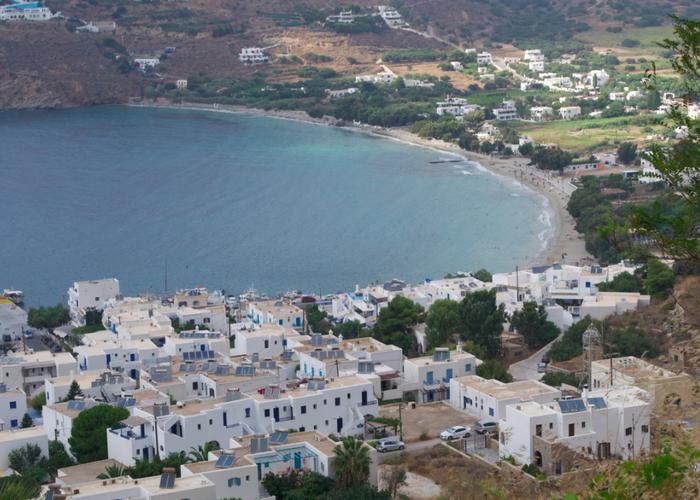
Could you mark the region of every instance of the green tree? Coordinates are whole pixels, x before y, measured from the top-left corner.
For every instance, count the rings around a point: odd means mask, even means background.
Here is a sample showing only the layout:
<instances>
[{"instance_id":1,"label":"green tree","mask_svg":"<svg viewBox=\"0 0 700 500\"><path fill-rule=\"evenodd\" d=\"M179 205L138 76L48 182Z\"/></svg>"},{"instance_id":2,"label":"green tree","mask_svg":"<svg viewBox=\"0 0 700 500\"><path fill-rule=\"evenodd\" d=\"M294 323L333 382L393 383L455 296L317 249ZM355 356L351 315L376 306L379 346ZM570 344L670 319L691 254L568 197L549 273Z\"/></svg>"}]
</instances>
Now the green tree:
<instances>
[{"instance_id":1,"label":"green tree","mask_svg":"<svg viewBox=\"0 0 700 500\"><path fill-rule=\"evenodd\" d=\"M313 333L328 333L330 325L327 319L327 314L319 309L317 305L313 303L313 305L306 307L306 316L309 327Z\"/></svg>"},{"instance_id":2,"label":"green tree","mask_svg":"<svg viewBox=\"0 0 700 500\"><path fill-rule=\"evenodd\" d=\"M644 286L647 292L655 299L665 298L673 287L674 283L674 275L673 270L657 259L651 259L647 264L646 278L644 280Z\"/></svg>"},{"instance_id":3,"label":"green tree","mask_svg":"<svg viewBox=\"0 0 700 500\"><path fill-rule=\"evenodd\" d=\"M627 272L624 272L619 274L611 281L607 283L601 283L597 285L598 291L629 292L643 292L644 288L642 280L637 274L631 274Z\"/></svg>"},{"instance_id":4,"label":"green tree","mask_svg":"<svg viewBox=\"0 0 700 500\"><path fill-rule=\"evenodd\" d=\"M107 439L106 430L129 416L129 411L125 408L115 407L108 405L99 405L82 411L73 421L71 435L69 442L73 456L75 456L79 463L84 463L107 459Z\"/></svg>"},{"instance_id":5,"label":"green tree","mask_svg":"<svg viewBox=\"0 0 700 500\"><path fill-rule=\"evenodd\" d=\"M27 324L35 328L41 328L52 329L70 322L70 316L69 311L63 304L59 304L52 307L47 307L29 308Z\"/></svg>"},{"instance_id":6,"label":"green tree","mask_svg":"<svg viewBox=\"0 0 700 500\"><path fill-rule=\"evenodd\" d=\"M128 475L129 469L119 464L111 464L106 466L104 472L100 473L96 478L102 480L111 478L115 478L123 476Z\"/></svg>"},{"instance_id":7,"label":"green tree","mask_svg":"<svg viewBox=\"0 0 700 500\"><path fill-rule=\"evenodd\" d=\"M268 494L280 500L298 500L316 498L323 499L324 495L330 492L334 489L335 485L334 481L330 478L314 472L305 472L292 470L288 473L279 474L269 473L265 475L262 481L263 486Z\"/></svg>"},{"instance_id":8,"label":"green tree","mask_svg":"<svg viewBox=\"0 0 700 500\"><path fill-rule=\"evenodd\" d=\"M41 412L44 405L46 405L46 395L45 391L43 391L34 396L31 400L31 404L32 408L39 412Z\"/></svg>"},{"instance_id":9,"label":"green tree","mask_svg":"<svg viewBox=\"0 0 700 500\"><path fill-rule=\"evenodd\" d=\"M49 455L47 463L47 469L50 474L55 476L58 469L72 466L76 464L75 460L71 457L65 449L63 443L57 440L51 440L48 445Z\"/></svg>"},{"instance_id":10,"label":"green tree","mask_svg":"<svg viewBox=\"0 0 700 500\"><path fill-rule=\"evenodd\" d=\"M374 330L374 337L387 344L392 344L402 348L406 352L410 352L415 350L415 338L413 327L422 319L423 313L423 308L419 305L406 298L401 296L397 296L384 308L380 311Z\"/></svg>"},{"instance_id":11,"label":"green tree","mask_svg":"<svg viewBox=\"0 0 700 500\"><path fill-rule=\"evenodd\" d=\"M600 323L592 320L589 315L574 324L566 330L560 339L553 343L549 351L551 361L563 361L571 359L582 354L582 336L584 332L592 323L599 329Z\"/></svg>"},{"instance_id":12,"label":"green tree","mask_svg":"<svg viewBox=\"0 0 700 500\"><path fill-rule=\"evenodd\" d=\"M208 460L208 456L210 452L220 449L216 443L212 441L210 441L196 447L192 447L188 457L192 462L203 462Z\"/></svg>"},{"instance_id":13,"label":"green tree","mask_svg":"<svg viewBox=\"0 0 700 500\"><path fill-rule=\"evenodd\" d=\"M77 396L83 397L84 395L77 381L73 380L70 386L67 394L63 401L69 401L74 400Z\"/></svg>"},{"instance_id":14,"label":"green tree","mask_svg":"<svg viewBox=\"0 0 700 500\"><path fill-rule=\"evenodd\" d=\"M534 147L532 143L528 142L527 143L521 144L518 149L519 153L523 156L528 157L533 154L534 148Z\"/></svg>"},{"instance_id":15,"label":"green tree","mask_svg":"<svg viewBox=\"0 0 700 500\"><path fill-rule=\"evenodd\" d=\"M387 491L378 491L375 487L370 484L364 483L366 484L357 485L346 489L342 488L336 488L322 496L322 500L356 500L360 499L365 500L391 500L391 494Z\"/></svg>"},{"instance_id":16,"label":"green tree","mask_svg":"<svg viewBox=\"0 0 700 500\"><path fill-rule=\"evenodd\" d=\"M368 330L362 326L360 322L356 320L351 320L353 321L348 321L338 324L333 327L333 333L338 336L342 335L344 339L350 339L367 336Z\"/></svg>"},{"instance_id":17,"label":"green tree","mask_svg":"<svg viewBox=\"0 0 700 500\"><path fill-rule=\"evenodd\" d=\"M700 262L700 133L699 120L690 118L679 110L673 110L669 115L669 129L684 126L688 128L689 135L671 145L655 144L642 157L650 162L669 186L673 197L679 204L679 209L669 214L663 200L634 209L631 225L637 234L650 237L661 250L679 260L686 260L696 263ZM700 21L675 18L674 37L662 41L659 45L674 54L670 63L678 75L684 98L689 101L697 97L700 92ZM656 74L651 74L649 79L651 89L656 90Z\"/></svg>"},{"instance_id":18,"label":"green tree","mask_svg":"<svg viewBox=\"0 0 700 500\"><path fill-rule=\"evenodd\" d=\"M351 437L343 439L340 446L337 446L334 450L335 455L333 461L336 482L340 488L344 489L364 484L368 481L371 461L368 449L361 440Z\"/></svg>"},{"instance_id":19,"label":"green tree","mask_svg":"<svg viewBox=\"0 0 700 500\"><path fill-rule=\"evenodd\" d=\"M581 381L576 375L572 373L560 372L556 372L552 371L544 374L541 380L544 383L553 387L559 387L563 384L567 384L578 388Z\"/></svg>"},{"instance_id":20,"label":"green tree","mask_svg":"<svg viewBox=\"0 0 700 500\"><path fill-rule=\"evenodd\" d=\"M613 330L607 338L608 350L616 353L620 356L635 356L639 357L643 355L654 357L659 353L655 343L648 333L637 327L631 326L623 329Z\"/></svg>"},{"instance_id":21,"label":"green tree","mask_svg":"<svg viewBox=\"0 0 700 500\"><path fill-rule=\"evenodd\" d=\"M16 475L10 475L12 476L0 477L0 500L26 500L38 498L40 493L41 487L39 483L32 478Z\"/></svg>"},{"instance_id":22,"label":"green tree","mask_svg":"<svg viewBox=\"0 0 700 500\"><path fill-rule=\"evenodd\" d=\"M446 343L451 335L459 332L461 325L459 303L451 300L441 299L436 301L430 308L426 316L426 336L430 347L439 347Z\"/></svg>"},{"instance_id":23,"label":"green tree","mask_svg":"<svg viewBox=\"0 0 700 500\"><path fill-rule=\"evenodd\" d=\"M473 273L472 274L473 277L481 281L486 282L491 282L493 278L492 279L492 274L487 270L483 268L482 268L477 271Z\"/></svg>"},{"instance_id":24,"label":"green tree","mask_svg":"<svg viewBox=\"0 0 700 500\"><path fill-rule=\"evenodd\" d=\"M33 421L31 417L28 413L25 413L21 421L20 426L22 428L28 428L33 426L34 425Z\"/></svg>"},{"instance_id":25,"label":"green tree","mask_svg":"<svg viewBox=\"0 0 700 500\"><path fill-rule=\"evenodd\" d=\"M475 292L467 294L460 304L460 315L462 322L462 338L473 342L483 347L488 356L496 356L500 350L501 334L503 330L503 324L506 320L505 305L496 305L496 290L480 290Z\"/></svg>"},{"instance_id":26,"label":"green tree","mask_svg":"<svg viewBox=\"0 0 700 500\"><path fill-rule=\"evenodd\" d=\"M647 93L647 108L651 110L655 110L659 108L661 104L661 100L659 92L656 90L652 90Z\"/></svg>"},{"instance_id":27,"label":"green tree","mask_svg":"<svg viewBox=\"0 0 700 500\"><path fill-rule=\"evenodd\" d=\"M19 448L10 451L8 455L8 466L19 474L30 478L40 483L44 480L47 475L46 464L46 457L42 456L42 450L38 445L32 444L27 444Z\"/></svg>"},{"instance_id":28,"label":"green tree","mask_svg":"<svg viewBox=\"0 0 700 500\"><path fill-rule=\"evenodd\" d=\"M508 372L506 368L496 359L490 359L486 360L476 368L476 375L480 376L486 379L495 379L507 383L513 380L512 376Z\"/></svg>"},{"instance_id":29,"label":"green tree","mask_svg":"<svg viewBox=\"0 0 700 500\"><path fill-rule=\"evenodd\" d=\"M523 337L529 348L537 348L541 347L555 339L559 334L559 330L557 326L547 319L547 313L543 305L538 306L534 301L524 303L522 309L513 313L511 319L511 324Z\"/></svg>"},{"instance_id":30,"label":"green tree","mask_svg":"<svg viewBox=\"0 0 700 500\"><path fill-rule=\"evenodd\" d=\"M562 171L564 167L570 164L573 159L573 155L570 153L557 148L553 149L543 146L536 146L533 151L531 157L532 162L536 164L541 169Z\"/></svg>"},{"instance_id":31,"label":"green tree","mask_svg":"<svg viewBox=\"0 0 700 500\"><path fill-rule=\"evenodd\" d=\"M617 157L623 164L628 165L634 162L636 158L637 152L637 145L633 143L629 142L622 142L618 148L617 153Z\"/></svg>"}]
</instances>

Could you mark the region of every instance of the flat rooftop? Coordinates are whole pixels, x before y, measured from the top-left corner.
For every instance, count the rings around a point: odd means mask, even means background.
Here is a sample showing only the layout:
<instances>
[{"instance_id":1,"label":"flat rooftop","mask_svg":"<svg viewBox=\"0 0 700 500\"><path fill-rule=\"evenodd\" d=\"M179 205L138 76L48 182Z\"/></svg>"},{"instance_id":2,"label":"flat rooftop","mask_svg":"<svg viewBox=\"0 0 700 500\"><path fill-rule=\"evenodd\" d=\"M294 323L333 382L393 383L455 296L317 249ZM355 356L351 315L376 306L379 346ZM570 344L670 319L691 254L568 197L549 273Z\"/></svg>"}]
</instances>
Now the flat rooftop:
<instances>
[{"instance_id":1,"label":"flat rooftop","mask_svg":"<svg viewBox=\"0 0 700 500\"><path fill-rule=\"evenodd\" d=\"M369 383L366 379L357 375L352 375L348 376L335 377L334 380L327 379L325 383L325 389L335 389ZM305 384L302 384L298 387L290 387L280 393L280 398L291 396L294 397L298 397L318 392L316 391L309 391ZM253 399L260 400L265 400L265 394L255 393L246 394Z\"/></svg>"},{"instance_id":2,"label":"flat rooftop","mask_svg":"<svg viewBox=\"0 0 700 500\"><path fill-rule=\"evenodd\" d=\"M506 383L493 379L485 379L476 375L469 375L455 379L464 387L469 387L482 393L487 394L497 399L514 399L518 398L524 401L530 399L534 396L546 394L556 395L560 394L560 391L541 382L536 380L525 380Z\"/></svg>"},{"instance_id":3,"label":"flat rooftop","mask_svg":"<svg viewBox=\"0 0 700 500\"><path fill-rule=\"evenodd\" d=\"M0 356L0 365L25 365L29 367L33 365L59 364L68 363L75 363L76 360L70 353L64 352L53 353L49 351L37 351L33 353L20 352L16 353L8 352L7 356Z\"/></svg>"},{"instance_id":4,"label":"flat rooftop","mask_svg":"<svg viewBox=\"0 0 700 500\"><path fill-rule=\"evenodd\" d=\"M521 404L516 405L512 405L516 410L521 412L528 416L533 417L549 415L556 413L554 409L550 407L536 402L531 401L529 402L525 402Z\"/></svg>"},{"instance_id":5,"label":"flat rooftop","mask_svg":"<svg viewBox=\"0 0 700 500\"><path fill-rule=\"evenodd\" d=\"M161 477L158 475L135 480L127 476L116 478L113 484L111 478L106 485L100 480L89 483L85 483L80 486L80 495L93 495L98 494L113 495L109 492L116 492L128 488L141 488L147 491L151 495L177 495L177 492L185 492L205 486L213 486L213 483L204 477L199 475L177 478L174 483L173 487L165 489L160 488L160 483Z\"/></svg>"},{"instance_id":6,"label":"flat rooftop","mask_svg":"<svg viewBox=\"0 0 700 500\"><path fill-rule=\"evenodd\" d=\"M448 360L435 361L432 356L425 356L413 358L406 359L405 362L411 363L417 365L430 365L445 364L456 361L472 358L476 359L474 355L464 351L458 351L450 351L450 356Z\"/></svg>"},{"instance_id":7,"label":"flat rooftop","mask_svg":"<svg viewBox=\"0 0 700 500\"><path fill-rule=\"evenodd\" d=\"M69 467L62 468L58 470L57 478L59 482L67 486L75 486L83 483L95 481L98 475L104 472L106 468L112 465L123 465L119 462L112 459L99 460L101 461L90 462Z\"/></svg>"},{"instance_id":8,"label":"flat rooftop","mask_svg":"<svg viewBox=\"0 0 700 500\"><path fill-rule=\"evenodd\" d=\"M612 358L612 369L633 378L666 379L678 377L687 377L688 375L683 373L677 374L671 371L648 362L639 358L632 356ZM598 360L594 362L598 368L609 372L610 368L610 360Z\"/></svg>"},{"instance_id":9,"label":"flat rooftop","mask_svg":"<svg viewBox=\"0 0 700 500\"><path fill-rule=\"evenodd\" d=\"M0 432L0 442L9 442L14 441L20 439L24 439L39 438L46 435L43 426L37 426L28 428L13 430L7 430Z\"/></svg>"}]
</instances>

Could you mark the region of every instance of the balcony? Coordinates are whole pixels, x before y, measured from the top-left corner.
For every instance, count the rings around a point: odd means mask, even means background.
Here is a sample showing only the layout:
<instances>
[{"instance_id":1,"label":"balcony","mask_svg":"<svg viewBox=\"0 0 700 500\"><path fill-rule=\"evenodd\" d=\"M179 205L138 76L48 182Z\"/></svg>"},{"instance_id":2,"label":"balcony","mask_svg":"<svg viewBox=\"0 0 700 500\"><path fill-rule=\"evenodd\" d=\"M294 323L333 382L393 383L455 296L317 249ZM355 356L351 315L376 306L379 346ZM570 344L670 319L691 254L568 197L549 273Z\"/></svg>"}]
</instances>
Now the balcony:
<instances>
[{"instance_id":1,"label":"balcony","mask_svg":"<svg viewBox=\"0 0 700 500\"><path fill-rule=\"evenodd\" d=\"M148 436L144 435L133 432L130 428L126 427L111 429L109 429L109 432L127 440L135 440L144 439Z\"/></svg>"},{"instance_id":2,"label":"balcony","mask_svg":"<svg viewBox=\"0 0 700 500\"><path fill-rule=\"evenodd\" d=\"M378 400L369 400L367 401L358 405L363 407L368 406L373 406L378 405Z\"/></svg>"},{"instance_id":3,"label":"balcony","mask_svg":"<svg viewBox=\"0 0 700 500\"><path fill-rule=\"evenodd\" d=\"M294 415L289 415L291 416L280 416L280 417L275 419L276 422L284 422L294 420Z\"/></svg>"}]
</instances>

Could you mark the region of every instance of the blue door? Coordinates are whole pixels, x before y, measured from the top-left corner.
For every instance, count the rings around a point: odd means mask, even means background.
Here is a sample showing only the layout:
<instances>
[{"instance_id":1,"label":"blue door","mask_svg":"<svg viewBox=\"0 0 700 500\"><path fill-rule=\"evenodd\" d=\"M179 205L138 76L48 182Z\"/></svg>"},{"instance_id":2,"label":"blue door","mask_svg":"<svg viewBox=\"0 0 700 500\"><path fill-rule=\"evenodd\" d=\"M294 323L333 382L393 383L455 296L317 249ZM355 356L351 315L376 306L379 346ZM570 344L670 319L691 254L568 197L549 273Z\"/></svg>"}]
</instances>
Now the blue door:
<instances>
[{"instance_id":1,"label":"blue door","mask_svg":"<svg viewBox=\"0 0 700 500\"><path fill-rule=\"evenodd\" d=\"M433 373L434 372L430 371L428 373L427 371L426 378L427 384L433 384Z\"/></svg>"},{"instance_id":2,"label":"blue door","mask_svg":"<svg viewBox=\"0 0 700 500\"><path fill-rule=\"evenodd\" d=\"M343 426L343 419L341 418L337 418L337 433L341 433Z\"/></svg>"},{"instance_id":3,"label":"blue door","mask_svg":"<svg viewBox=\"0 0 700 500\"><path fill-rule=\"evenodd\" d=\"M299 452L295 452L294 455L294 469L301 469L302 464L301 453Z\"/></svg>"},{"instance_id":4,"label":"blue door","mask_svg":"<svg viewBox=\"0 0 700 500\"><path fill-rule=\"evenodd\" d=\"M451 380L453 377L453 369L449 368L451 369L447 369L446 374L446 376L447 380Z\"/></svg>"}]
</instances>

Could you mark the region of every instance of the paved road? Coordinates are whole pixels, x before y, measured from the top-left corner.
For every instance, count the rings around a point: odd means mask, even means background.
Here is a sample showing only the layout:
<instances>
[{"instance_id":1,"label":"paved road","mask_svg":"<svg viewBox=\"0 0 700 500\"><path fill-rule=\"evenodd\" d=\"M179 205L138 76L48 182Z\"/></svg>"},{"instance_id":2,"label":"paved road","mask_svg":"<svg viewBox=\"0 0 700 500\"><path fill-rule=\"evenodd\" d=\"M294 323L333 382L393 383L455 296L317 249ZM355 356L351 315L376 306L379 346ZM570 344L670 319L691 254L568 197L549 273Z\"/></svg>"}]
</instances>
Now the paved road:
<instances>
[{"instance_id":1,"label":"paved road","mask_svg":"<svg viewBox=\"0 0 700 500\"><path fill-rule=\"evenodd\" d=\"M545 346L528 358L511 365L508 370L515 380L540 380L544 373L538 373L537 366L544 354L549 351L553 343L561 337L560 335L559 337Z\"/></svg>"}]
</instances>

